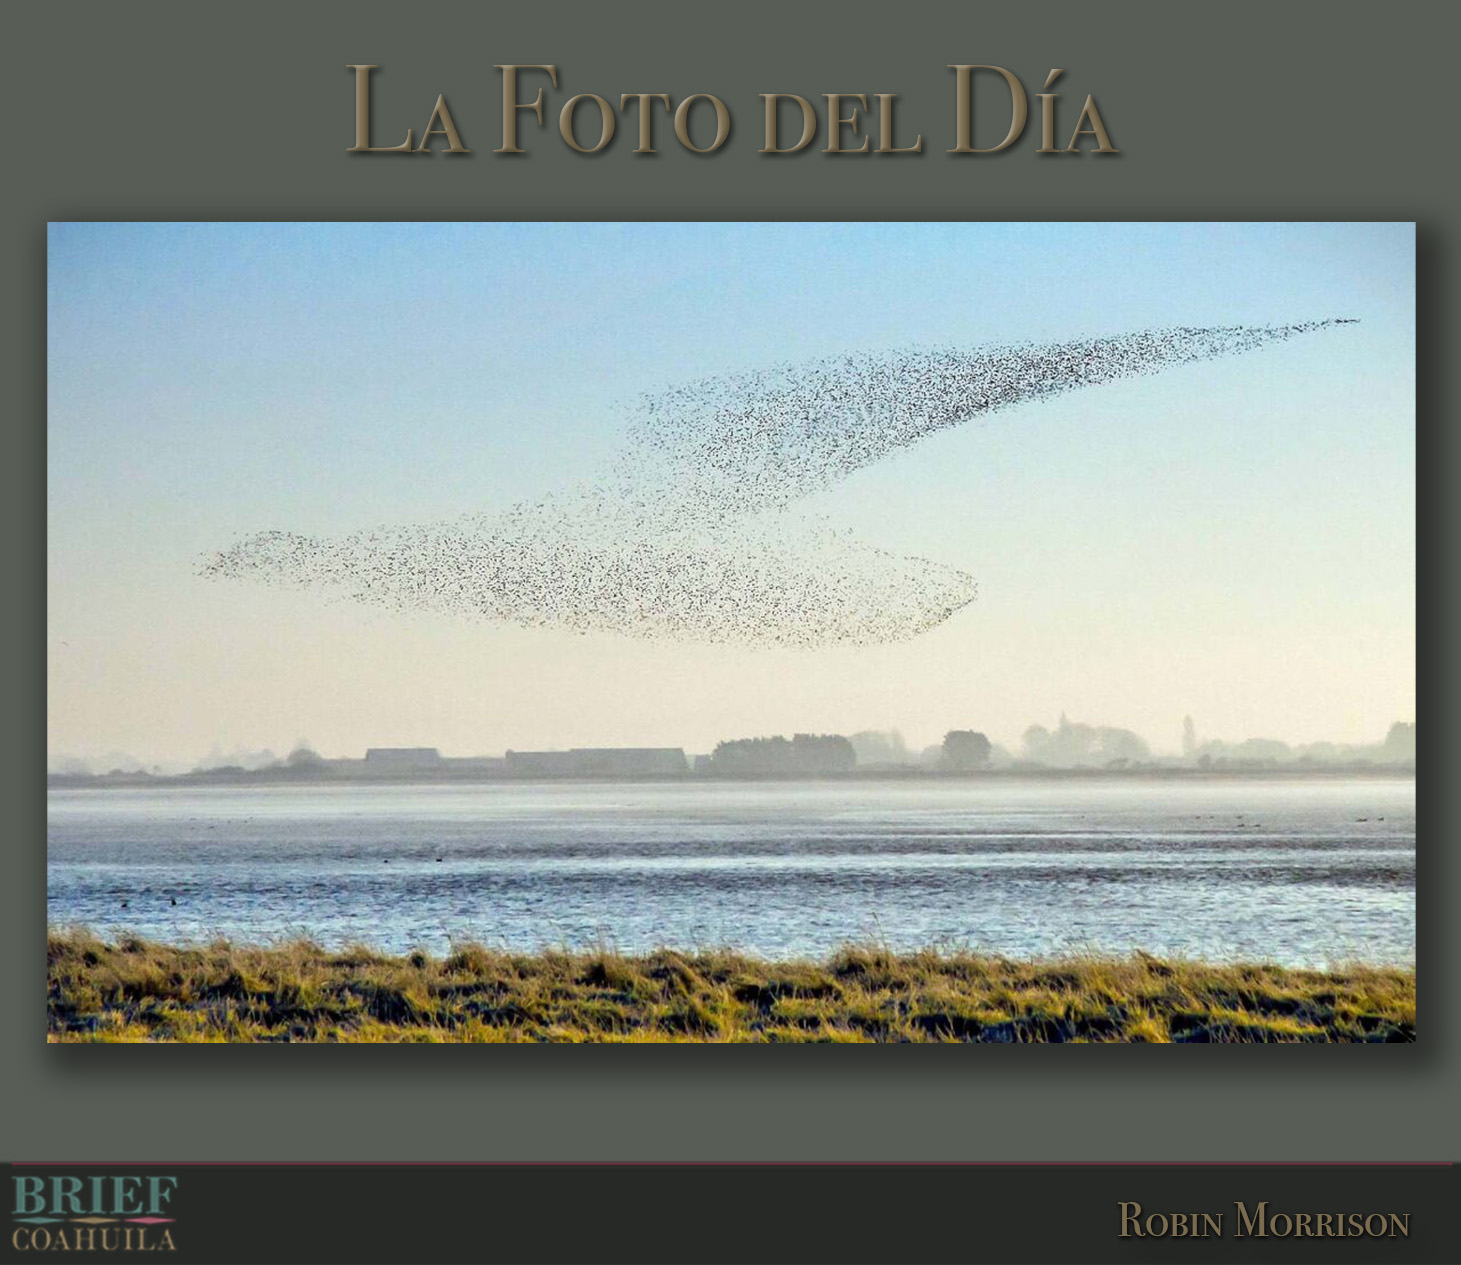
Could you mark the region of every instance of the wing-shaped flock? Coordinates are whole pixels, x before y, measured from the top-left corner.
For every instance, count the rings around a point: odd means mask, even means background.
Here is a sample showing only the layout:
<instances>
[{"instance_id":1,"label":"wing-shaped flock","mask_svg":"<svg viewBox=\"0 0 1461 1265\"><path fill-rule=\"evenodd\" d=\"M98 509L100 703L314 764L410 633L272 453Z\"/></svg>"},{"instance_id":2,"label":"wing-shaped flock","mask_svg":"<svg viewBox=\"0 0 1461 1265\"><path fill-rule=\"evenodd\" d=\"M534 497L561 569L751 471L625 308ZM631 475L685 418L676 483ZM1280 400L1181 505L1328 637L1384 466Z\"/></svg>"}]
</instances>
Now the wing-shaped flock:
<instances>
[{"instance_id":1,"label":"wing-shaped flock","mask_svg":"<svg viewBox=\"0 0 1461 1265\"><path fill-rule=\"evenodd\" d=\"M1194 362L1244 353L1347 322L1324 320L1267 327L1176 328L1061 343L963 350L929 349L837 357L695 382L643 398L632 408L625 449L599 481L577 491L445 523L372 529L328 541L274 530L249 537L202 562L201 574L314 587L350 600L402 609L469 614L497 621L653 638L808 646L886 643L910 638L942 622L975 597L975 582L962 571L921 558L896 556L786 512L793 503L940 430L1017 405Z\"/></svg>"}]
</instances>

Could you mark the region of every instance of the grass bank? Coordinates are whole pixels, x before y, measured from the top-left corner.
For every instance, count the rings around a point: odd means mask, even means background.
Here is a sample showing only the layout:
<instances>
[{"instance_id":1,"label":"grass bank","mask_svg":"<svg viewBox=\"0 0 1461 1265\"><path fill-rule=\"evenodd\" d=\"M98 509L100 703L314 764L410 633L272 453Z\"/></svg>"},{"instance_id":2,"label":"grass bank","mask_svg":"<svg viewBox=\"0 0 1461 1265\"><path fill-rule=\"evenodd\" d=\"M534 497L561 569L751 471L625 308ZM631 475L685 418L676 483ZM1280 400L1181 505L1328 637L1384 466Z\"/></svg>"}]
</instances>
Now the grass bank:
<instances>
[{"instance_id":1,"label":"grass bank","mask_svg":"<svg viewBox=\"0 0 1461 1265\"><path fill-rule=\"evenodd\" d=\"M306 940L263 946L161 944L124 936L114 943L82 930L51 931L48 940L48 1040L63 1042L201 1041L492 1042L542 1041L995 1042L1409 1042L1415 1038L1415 972L1363 966L1325 972L1256 965L1213 965L1145 956L1022 961L973 954L895 953L851 946L822 963L767 961L721 951L626 956L607 952L518 954L465 944L442 958L420 953L395 958L361 946L332 952Z\"/></svg>"}]
</instances>

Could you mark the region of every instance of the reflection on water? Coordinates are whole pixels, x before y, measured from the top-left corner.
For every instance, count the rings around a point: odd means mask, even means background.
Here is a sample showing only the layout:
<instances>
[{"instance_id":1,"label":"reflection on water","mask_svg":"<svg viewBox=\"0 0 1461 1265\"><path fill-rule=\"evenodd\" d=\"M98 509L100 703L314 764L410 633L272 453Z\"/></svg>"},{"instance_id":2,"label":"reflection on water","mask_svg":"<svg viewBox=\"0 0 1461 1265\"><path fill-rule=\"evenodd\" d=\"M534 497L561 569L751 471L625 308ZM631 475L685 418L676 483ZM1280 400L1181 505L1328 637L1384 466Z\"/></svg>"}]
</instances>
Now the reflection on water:
<instances>
[{"instance_id":1,"label":"reflection on water","mask_svg":"<svg viewBox=\"0 0 1461 1265\"><path fill-rule=\"evenodd\" d=\"M1409 779L1206 782L988 779L963 782L576 784L52 790L49 795L48 912L52 923L78 922L166 939L224 936L253 941L304 933L333 945L358 939L395 952L467 939L524 949L605 944L627 950L726 945L766 956L819 956L850 940L877 939L899 949L939 944L1024 956L1071 949L1130 950L1318 965L1341 960L1414 961L1415 783Z\"/></svg>"}]
</instances>

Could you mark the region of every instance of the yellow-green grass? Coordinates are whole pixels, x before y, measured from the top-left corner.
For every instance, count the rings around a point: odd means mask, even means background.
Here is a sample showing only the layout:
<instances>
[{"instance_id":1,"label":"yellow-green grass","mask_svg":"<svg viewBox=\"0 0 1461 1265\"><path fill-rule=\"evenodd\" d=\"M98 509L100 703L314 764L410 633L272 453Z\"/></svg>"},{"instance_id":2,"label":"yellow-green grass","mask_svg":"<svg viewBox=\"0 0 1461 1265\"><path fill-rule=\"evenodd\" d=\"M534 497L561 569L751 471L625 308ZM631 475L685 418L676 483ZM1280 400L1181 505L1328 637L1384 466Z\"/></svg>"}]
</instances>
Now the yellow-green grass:
<instances>
[{"instance_id":1,"label":"yellow-green grass","mask_svg":"<svg viewBox=\"0 0 1461 1265\"><path fill-rule=\"evenodd\" d=\"M728 951L659 951L637 956L604 951L515 953L462 944L443 957L418 952L397 958L362 946L333 952L305 939L257 947L214 943L176 946L124 936L109 942L85 930L51 930L48 939L48 1039L53 1041L642 1042L1283 1042L1414 1041L1415 971L1360 965L1325 972L1260 964L1210 964L1137 955L1125 959L1083 955L1031 962L970 953L919 952L899 955L880 948L849 947L824 962L760 960Z\"/></svg>"}]
</instances>

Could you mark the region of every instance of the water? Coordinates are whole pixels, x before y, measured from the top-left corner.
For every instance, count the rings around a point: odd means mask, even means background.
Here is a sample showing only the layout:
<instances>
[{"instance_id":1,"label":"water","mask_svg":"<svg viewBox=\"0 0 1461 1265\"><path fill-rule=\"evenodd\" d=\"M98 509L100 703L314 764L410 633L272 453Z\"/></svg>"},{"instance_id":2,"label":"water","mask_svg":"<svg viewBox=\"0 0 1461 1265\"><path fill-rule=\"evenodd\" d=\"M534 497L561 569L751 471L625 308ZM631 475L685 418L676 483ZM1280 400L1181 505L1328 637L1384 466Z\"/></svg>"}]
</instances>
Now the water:
<instances>
[{"instance_id":1,"label":"water","mask_svg":"<svg viewBox=\"0 0 1461 1265\"><path fill-rule=\"evenodd\" d=\"M1215 781L1203 782L990 779L965 782L650 784L613 783L52 790L49 795L48 912L52 924L82 923L170 940L223 936L248 942L305 933L331 946L360 940L397 953L419 946L439 953L464 938L519 949L603 944L621 949L728 946L766 956L820 956L849 941L876 939L900 950L932 945L1026 956L1085 949L1319 965L1343 961L1412 963L1415 950L1415 784L1411 778Z\"/></svg>"}]
</instances>

